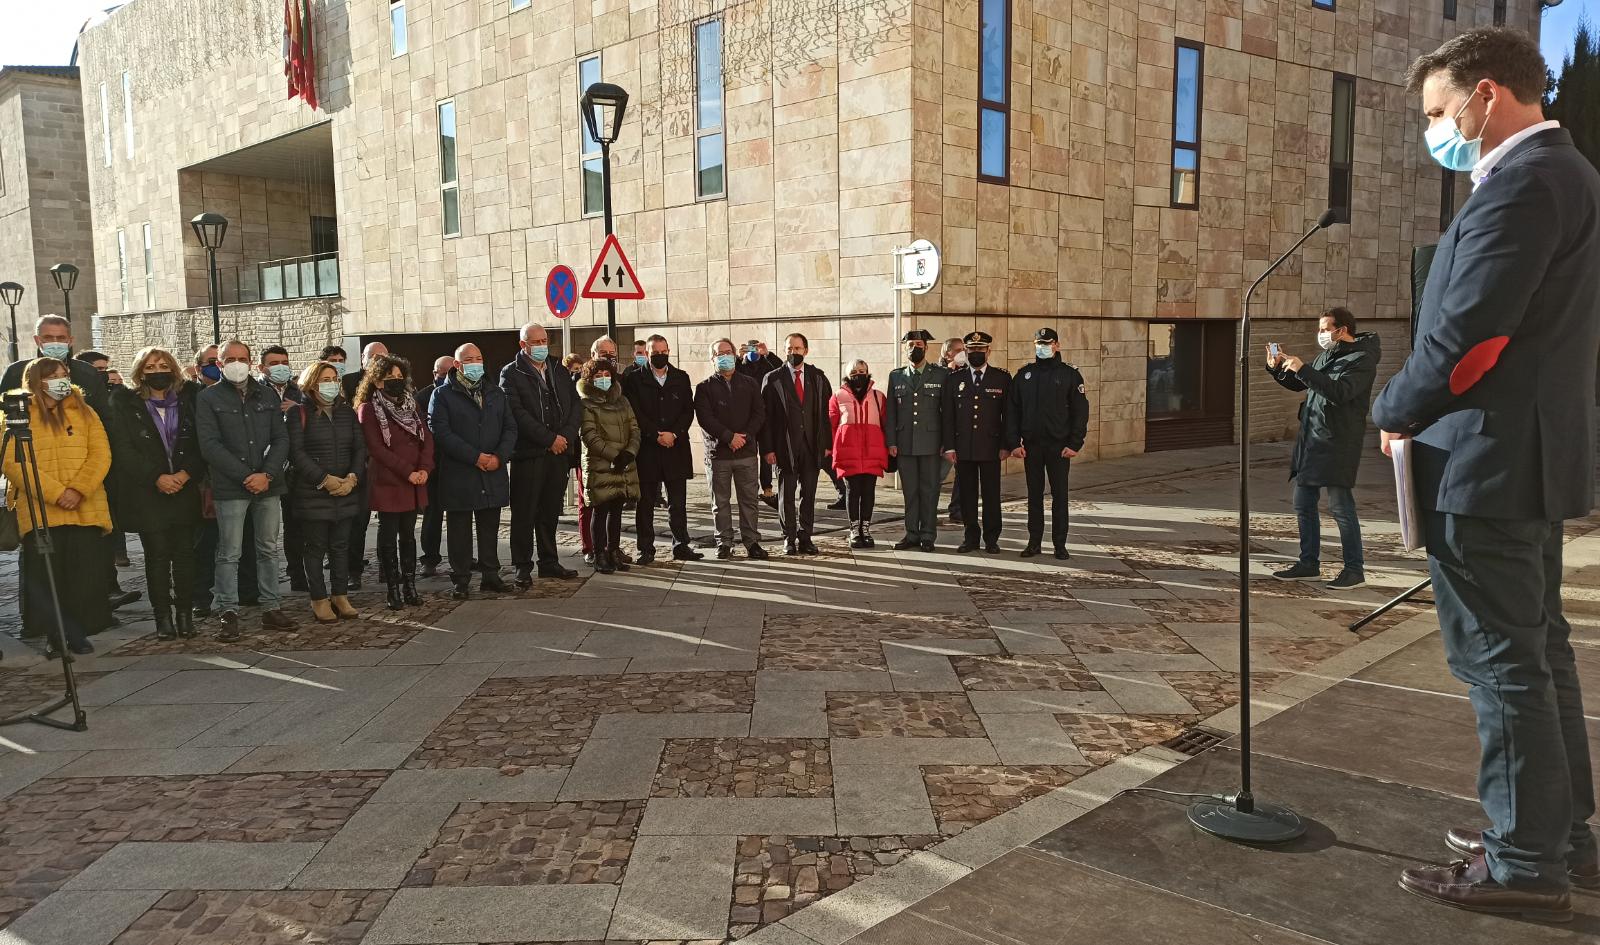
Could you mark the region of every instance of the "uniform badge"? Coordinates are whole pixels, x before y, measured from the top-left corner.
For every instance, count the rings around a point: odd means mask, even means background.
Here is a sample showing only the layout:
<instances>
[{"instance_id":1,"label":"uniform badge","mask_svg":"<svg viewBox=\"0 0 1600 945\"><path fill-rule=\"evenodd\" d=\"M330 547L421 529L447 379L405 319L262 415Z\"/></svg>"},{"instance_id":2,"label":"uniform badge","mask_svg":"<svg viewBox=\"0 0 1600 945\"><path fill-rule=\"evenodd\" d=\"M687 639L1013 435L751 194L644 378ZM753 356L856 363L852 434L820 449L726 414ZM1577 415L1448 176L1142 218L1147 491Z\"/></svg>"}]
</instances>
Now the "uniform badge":
<instances>
[{"instance_id":1,"label":"uniform badge","mask_svg":"<svg viewBox=\"0 0 1600 945\"><path fill-rule=\"evenodd\" d=\"M1027 380L1031 379L1032 375L1031 370L1025 372L1022 379Z\"/></svg>"},{"instance_id":2,"label":"uniform badge","mask_svg":"<svg viewBox=\"0 0 1600 945\"><path fill-rule=\"evenodd\" d=\"M1085 385L1081 384L1078 387L1078 392L1081 394L1086 394Z\"/></svg>"},{"instance_id":3,"label":"uniform badge","mask_svg":"<svg viewBox=\"0 0 1600 945\"><path fill-rule=\"evenodd\" d=\"M958 392L963 392L967 386L965 381L958 383Z\"/></svg>"}]
</instances>

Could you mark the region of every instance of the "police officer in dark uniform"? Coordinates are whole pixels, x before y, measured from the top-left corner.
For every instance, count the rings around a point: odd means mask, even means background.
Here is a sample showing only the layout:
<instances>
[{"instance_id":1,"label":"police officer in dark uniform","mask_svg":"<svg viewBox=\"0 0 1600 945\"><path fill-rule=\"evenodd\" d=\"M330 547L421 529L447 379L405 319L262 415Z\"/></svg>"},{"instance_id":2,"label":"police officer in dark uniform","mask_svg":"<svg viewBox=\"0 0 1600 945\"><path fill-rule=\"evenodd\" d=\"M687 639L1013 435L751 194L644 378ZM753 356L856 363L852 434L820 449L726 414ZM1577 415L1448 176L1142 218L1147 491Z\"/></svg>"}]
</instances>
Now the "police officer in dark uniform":
<instances>
[{"instance_id":1,"label":"police officer in dark uniform","mask_svg":"<svg viewBox=\"0 0 1600 945\"><path fill-rule=\"evenodd\" d=\"M1069 521L1068 478L1071 458L1083 448L1090 409L1083 378L1076 366L1061 360L1059 339L1056 330L1042 327L1034 336L1036 361L1022 370L1012 383L1007 411L1007 441L1014 455L1023 458L1028 492L1028 544L1020 554L1024 559L1040 554L1044 527L1044 486L1048 477L1052 503L1052 538L1057 560L1070 558L1066 545Z\"/></svg>"},{"instance_id":2,"label":"police officer in dark uniform","mask_svg":"<svg viewBox=\"0 0 1600 945\"><path fill-rule=\"evenodd\" d=\"M918 548L924 551L934 551L937 529L937 515L943 460L940 455L942 444L942 400L944 383L950 372L945 368L927 360L928 345L935 338L923 328L906 332L902 340L910 364L890 372L884 425L889 453L897 464L905 506L905 536L894 546L897 551Z\"/></svg>"},{"instance_id":3,"label":"police officer in dark uniform","mask_svg":"<svg viewBox=\"0 0 1600 945\"><path fill-rule=\"evenodd\" d=\"M953 372L946 378L943 393L943 441L945 458L955 463L966 535L957 552L966 553L979 548L980 538L987 553L998 553L1002 524L1000 502L1001 464L1010 454L1005 447L1007 406L1011 377L1005 370L987 364L992 335L976 330L963 338L969 366ZM980 529L978 510L981 489L983 516Z\"/></svg>"}]
</instances>

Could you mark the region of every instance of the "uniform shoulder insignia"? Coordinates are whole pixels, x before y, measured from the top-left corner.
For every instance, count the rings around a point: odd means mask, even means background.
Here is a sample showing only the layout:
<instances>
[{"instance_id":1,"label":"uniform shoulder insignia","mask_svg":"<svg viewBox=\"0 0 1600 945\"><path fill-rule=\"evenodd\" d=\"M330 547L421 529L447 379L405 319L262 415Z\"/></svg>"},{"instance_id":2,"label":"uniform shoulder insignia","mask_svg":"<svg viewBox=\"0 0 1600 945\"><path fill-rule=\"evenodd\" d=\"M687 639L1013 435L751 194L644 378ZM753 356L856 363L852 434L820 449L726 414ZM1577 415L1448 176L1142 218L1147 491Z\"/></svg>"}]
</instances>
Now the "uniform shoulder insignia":
<instances>
[{"instance_id":1,"label":"uniform shoulder insignia","mask_svg":"<svg viewBox=\"0 0 1600 945\"><path fill-rule=\"evenodd\" d=\"M1032 375L1031 369L1022 375L1022 378L1025 380L1031 379Z\"/></svg>"},{"instance_id":2,"label":"uniform shoulder insignia","mask_svg":"<svg viewBox=\"0 0 1600 945\"><path fill-rule=\"evenodd\" d=\"M1072 368L1075 370L1079 370L1076 364L1071 362L1065 362L1067 366Z\"/></svg>"},{"instance_id":3,"label":"uniform shoulder insignia","mask_svg":"<svg viewBox=\"0 0 1600 945\"><path fill-rule=\"evenodd\" d=\"M1078 387L1078 392L1081 394L1086 394L1085 385L1081 383Z\"/></svg>"}]
</instances>

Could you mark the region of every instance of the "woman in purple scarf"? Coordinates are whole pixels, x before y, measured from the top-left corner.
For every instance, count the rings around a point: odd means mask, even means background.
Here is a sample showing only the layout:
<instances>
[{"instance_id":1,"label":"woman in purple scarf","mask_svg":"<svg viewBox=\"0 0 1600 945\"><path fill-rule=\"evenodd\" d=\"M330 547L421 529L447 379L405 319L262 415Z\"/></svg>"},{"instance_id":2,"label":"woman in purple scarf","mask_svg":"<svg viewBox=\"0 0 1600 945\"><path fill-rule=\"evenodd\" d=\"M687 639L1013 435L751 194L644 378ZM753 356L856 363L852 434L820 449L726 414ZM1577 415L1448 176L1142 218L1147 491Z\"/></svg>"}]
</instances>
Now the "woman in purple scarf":
<instances>
[{"instance_id":1,"label":"woman in purple scarf","mask_svg":"<svg viewBox=\"0 0 1600 945\"><path fill-rule=\"evenodd\" d=\"M138 534L144 551L147 582L159 640L194 636L193 618L188 603L192 598L195 567L193 549L201 515L200 487L205 468L200 454L194 407L194 384L185 382L177 359L165 349L151 347L138 352L131 374L132 388L112 387L108 427L113 463L110 481L119 513L119 526Z\"/></svg>"}]
</instances>

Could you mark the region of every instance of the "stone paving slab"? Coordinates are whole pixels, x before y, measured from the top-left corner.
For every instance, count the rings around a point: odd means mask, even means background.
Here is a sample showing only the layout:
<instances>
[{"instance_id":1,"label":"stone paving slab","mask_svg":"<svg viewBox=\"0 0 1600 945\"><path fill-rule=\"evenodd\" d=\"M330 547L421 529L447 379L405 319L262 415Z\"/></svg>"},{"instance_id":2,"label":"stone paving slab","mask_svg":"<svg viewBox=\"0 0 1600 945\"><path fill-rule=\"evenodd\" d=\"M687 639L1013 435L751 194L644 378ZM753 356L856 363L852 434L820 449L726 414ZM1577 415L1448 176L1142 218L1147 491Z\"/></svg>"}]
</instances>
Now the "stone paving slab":
<instances>
[{"instance_id":1,"label":"stone paving slab","mask_svg":"<svg viewBox=\"0 0 1600 945\"><path fill-rule=\"evenodd\" d=\"M416 742L399 743L345 742L331 745L275 745L254 749L225 770L234 773L303 771L326 771L399 768L416 747Z\"/></svg>"},{"instance_id":2,"label":"stone paving slab","mask_svg":"<svg viewBox=\"0 0 1600 945\"><path fill-rule=\"evenodd\" d=\"M831 835L835 833L834 801L830 798L809 799L803 798L707 798L689 799L659 798L651 801L639 830L640 836L719 836L770 833L801 835Z\"/></svg>"},{"instance_id":3,"label":"stone paving slab","mask_svg":"<svg viewBox=\"0 0 1600 945\"><path fill-rule=\"evenodd\" d=\"M0 932L0 945L109 945L131 924L148 910L164 894L159 890L57 891Z\"/></svg>"},{"instance_id":4,"label":"stone paving slab","mask_svg":"<svg viewBox=\"0 0 1600 945\"><path fill-rule=\"evenodd\" d=\"M186 747L174 749L104 749L87 752L79 759L55 771L52 776L64 778L119 776L161 776L214 774L224 770L241 759L251 749L240 747Z\"/></svg>"},{"instance_id":5,"label":"stone paving slab","mask_svg":"<svg viewBox=\"0 0 1600 945\"><path fill-rule=\"evenodd\" d=\"M858 765L836 764L833 768L837 829L840 834L851 836L881 834L904 835L937 834L938 828L930 808L920 769L909 765Z\"/></svg>"},{"instance_id":6,"label":"stone paving slab","mask_svg":"<svg viewBox=\"0 0 1600 945\"><path fill-rule=\"evenodd\" d=\"M429 847L445 821L456 809L456 801L447 800L407 803L383 803L373 800L356 812L293 880L292 887L302 889L381 889L399 886L417 857Z\"/></svg>"},{"instance_id":7,"label":"stone paving slab","mask_svg":"<svg viewBox=\"0 0 1600 945\"><path fill-rule=\"evenodd\" d=\"M598 941L605 938L619 889L608 885L568 885L554 886L405 888L398 891L363 940L363 945L448 945L452 943Z\"/></svg>"},{"instance_id":8,"label":"stone paving slab","mask_svg":"<svg viewBox=\"0 0 1600 945\"><path fill-rule=\"evenodd\" d=\"M122 842L66 883L65 890L284 889L323 847L322 843L271 842L265 843L226 842Z\"/></svg>"},{"instance_id":9,"label":"stone paving slab","mask_svg":"<svg viewBox=\"0 0 1600 945\"><path fill-rule=\"evenodd\" d=\"M880 737L876 738L835 738L831 741L834 765L895 765L992 764L999 763L998 756L988 738L931 738Z\"/></svg>"},{"instance_id":10,"label":"stone paving slab","mask_svg":"<svg viewBox=\"0 0 1600 945\"><path fill-rule=\"evenodd\" d=\"M733 878L738 838L731 836L642 836L634 845L629 868L619 894L607 937L614 940L653 939L721 940L727 933L729 924L728 897Z\"/></svg>"}]
</instances>

